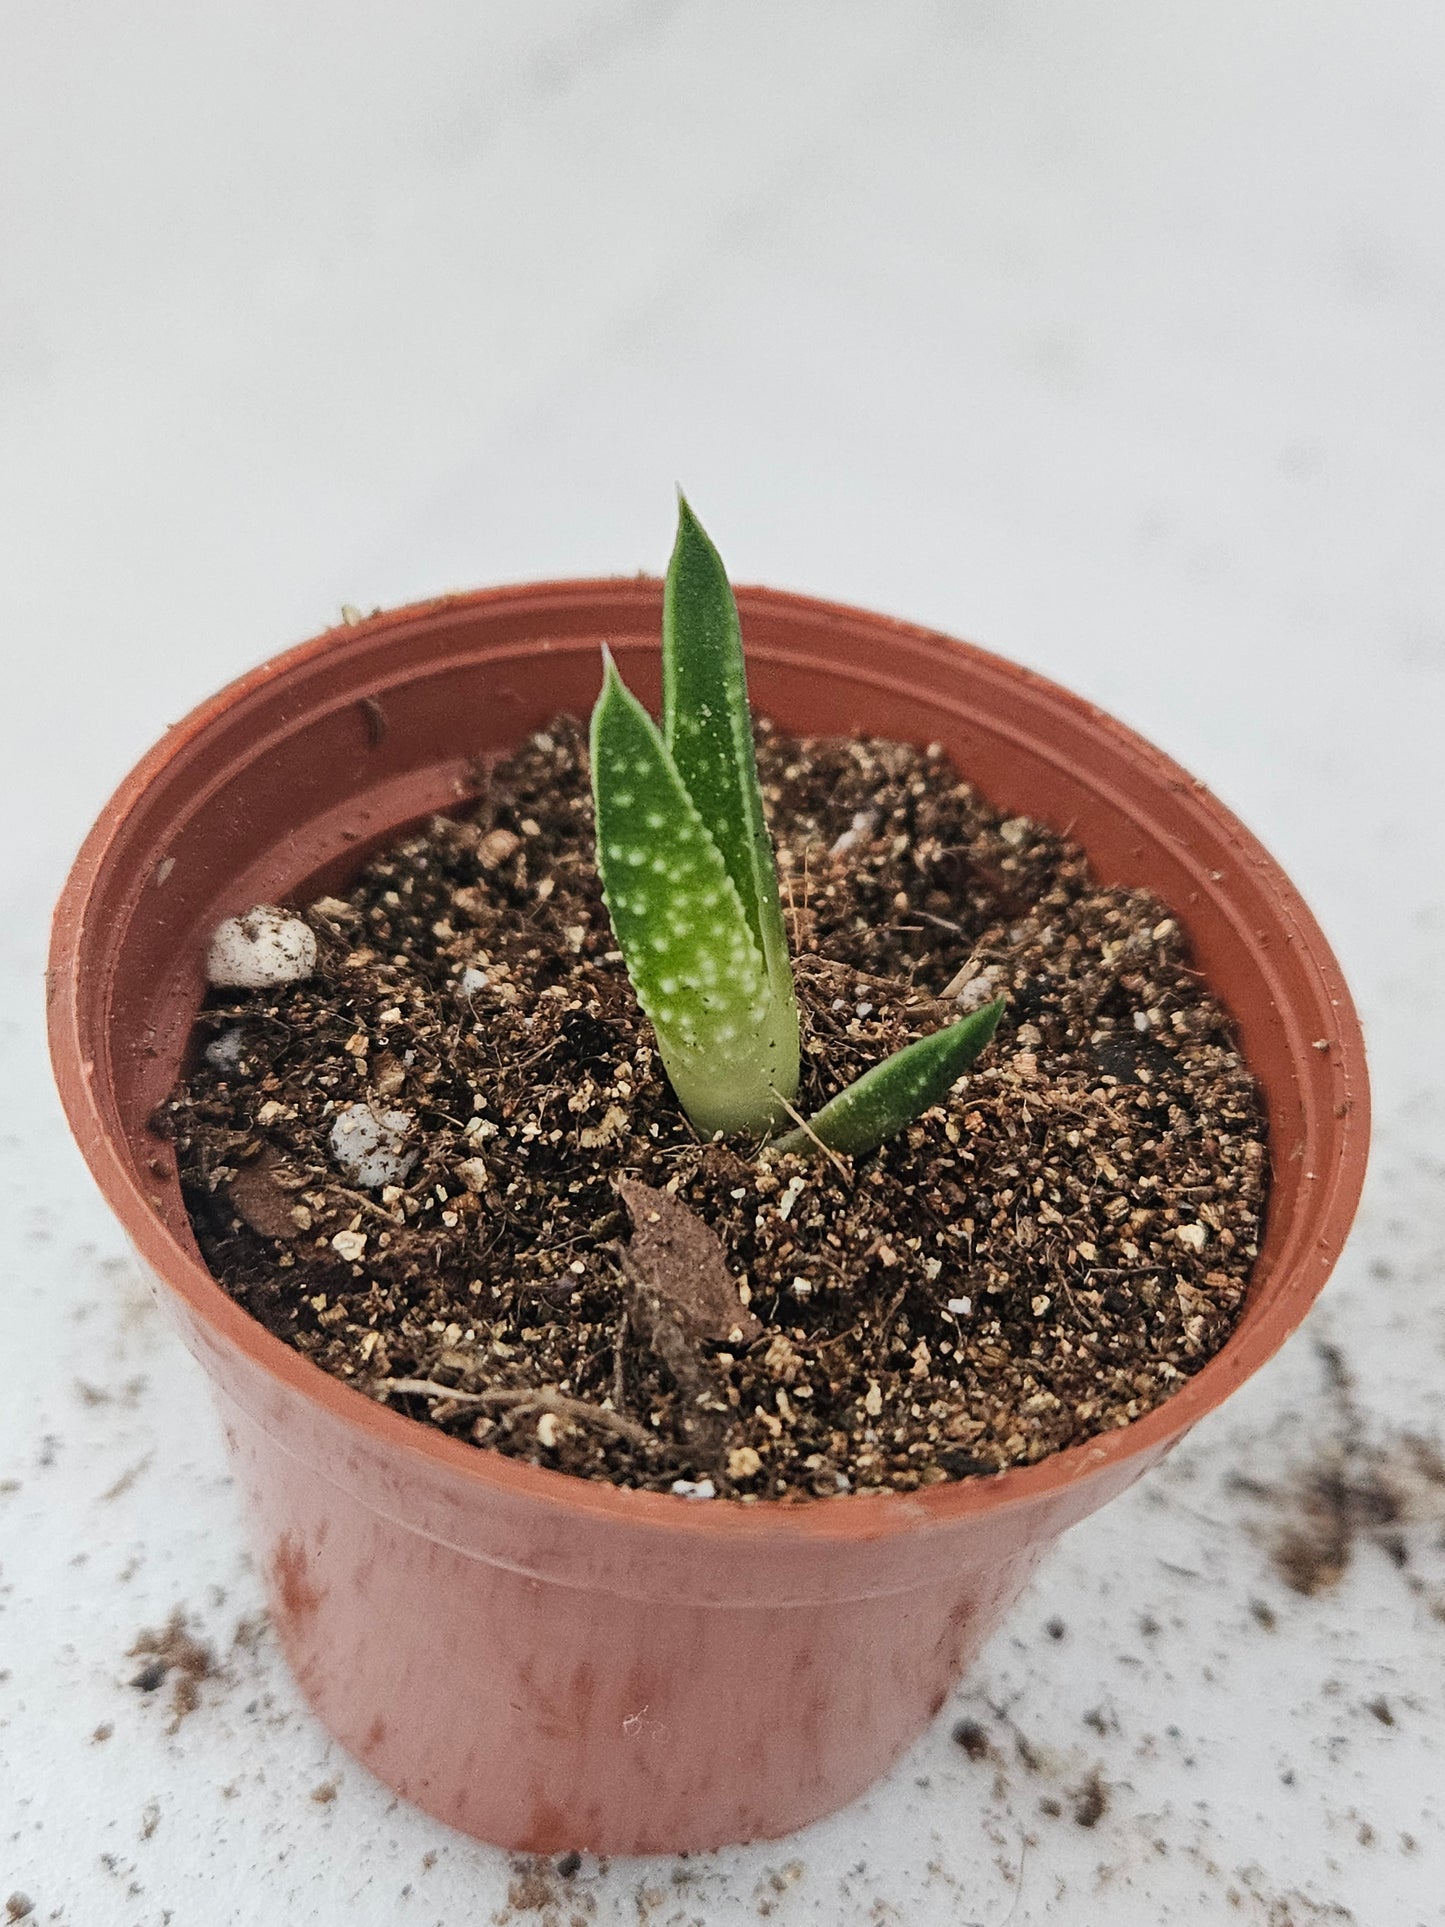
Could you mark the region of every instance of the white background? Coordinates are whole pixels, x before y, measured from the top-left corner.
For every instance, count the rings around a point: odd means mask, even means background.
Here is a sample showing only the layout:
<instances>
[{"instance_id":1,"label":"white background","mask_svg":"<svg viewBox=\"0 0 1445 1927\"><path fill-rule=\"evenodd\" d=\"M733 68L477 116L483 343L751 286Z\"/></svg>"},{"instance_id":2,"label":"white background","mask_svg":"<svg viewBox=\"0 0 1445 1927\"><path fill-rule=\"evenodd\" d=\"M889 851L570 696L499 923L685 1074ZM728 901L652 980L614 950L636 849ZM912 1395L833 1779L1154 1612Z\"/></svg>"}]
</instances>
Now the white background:
<instances>
[{"instance_id":1,"label":"white background","mask_svg":"<svg viewBox=\"0 0 1445 1927\"><path fill-rule=\"evenodd\" d=\"M125 767L198 697L337 614L478 583L662 567L680 479L740 578L814 591L938 624L1037 666L1117 711L1206 777L1286 863L1336 942L1369 1024L1380 1122L1361 1227L1307 1332L1151 1481L1067 1540L928 1739L860 1806L792 1842L690 1861L584 1866L552 1920L905 1923L1410 1927L1445 1920L1445 1519L1438 1490L1411 1499L1403 1570L1365 1536L1339 1585L1310 1600L1286 1591L1268 1557L1279 1506L1240 1493L1232 1474L1265 1479L1443 1429L1445 819L1445 16L1433 0L1052 0L583 0L417 5L8 0L0 17L0 1121L4 1134L0 1403L0 1886L67 1927L484 1922L508 1914L512 1864L394 1804L305 1714L270 1644L229 1648L260 1596L198 1374L157 1318L63 1131L39 1044L44 917L75 843ZM174 1736L126 1649L179 1605L227 1663ZM1357 1377L1358 1424L1325 1395L1319 1342L1343 1345ZM1072 1820L1071 1792L1097 1766L1110 1802L1093 1829ZM985 1726L997 1757L974 1763L948 1736L963 1714Z\"/></svg>"}]
</instances>

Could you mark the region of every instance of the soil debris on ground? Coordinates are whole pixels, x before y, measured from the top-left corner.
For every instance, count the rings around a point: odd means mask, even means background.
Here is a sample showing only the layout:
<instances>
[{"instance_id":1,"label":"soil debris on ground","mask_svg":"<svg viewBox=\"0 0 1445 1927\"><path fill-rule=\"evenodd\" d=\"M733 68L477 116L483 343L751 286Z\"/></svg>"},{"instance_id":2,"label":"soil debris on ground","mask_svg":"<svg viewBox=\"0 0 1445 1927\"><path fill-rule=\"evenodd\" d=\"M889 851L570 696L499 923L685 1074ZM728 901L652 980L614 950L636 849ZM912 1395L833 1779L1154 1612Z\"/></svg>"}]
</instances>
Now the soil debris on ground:
<instances>
[{"instance_id":1,"label":"soil debris on ground","mask_svg":"<svg viewBox=\"0 0 1445 1927\"><path fill-rule=\"evenodd\" d=\"M127 1654L144 1662L128 1683L142 1694L153 1694L171 1680L169 1733L175 1733L184 1719L200 1705L200 1682L215 1676L218 1670L212 1646L194 1637L188 1629L188 1617L183 1607L177 1607L162 1630L142 1630Z\"/></svg>"},{"instance_id":2,"label":"soil debris on ground","mask_svg":"<svg viewBox=\"0 0 1445 1927\"><path fill-rule=\"evenodd\" d=\"M969 1759L977 1761L988 1757L992 1750L987 1735L978 1721L967 1717L956 1722L952 1729L952 1740L961 1747Z\"/></svg>"},{"instance_id":3,"label":"soil debris on ground","mask_svg":"<svg viewBox=\"0 0 1445 1927\"><path fill-rule=\"evenodd\" d=\"M933 747L789 738L763 726L757 744L794 956L805 1051L799 1108L810 1113L889 1052L1001 994L1008 1006L994 1044L947 1100L857 1166L787 1157L760 1163L746 1141L701 1143L676 1104L617 952L595 874L584 731L565 717L477 775L477 796L458 818L435 818L371 860L350 890L303 906L319 955L313 977L264 990L213 989L201 1014L196 1061L155 1124L174 1141L188 1209L210 1268L251 1315L322 1367L407 1414L488 1448L587 1478L705 1498L805 1497L986 1475L1129 1423L1177 1390L1229 1337L1257 1251L1268 1184L1265 1126L1253 1081L1167 907L1142 892L1100 885L1066 837L990 806ZM715 1250L706 1316L659 1291L628 1194L668 1198Z\"/></svg>"},{"instance_id":4,"label":"soil debris on ground","mask_svg":"<svg viewBox=\"0 0 1445 1927\"><path fill-rule=\"evenodd\" d=\"M540 1927L586 1927L596 1914L596 1898L589 1892L577 1892L575 1877L581 1865L581 1855L564 1855L557 1863L517 1854L512 1860L512 1877L509 1882L506 1908L491 1917L498 1927L524 1916L541 1916Z\"/></svg>"},{"instance_id":5,"label":"soil debris on ground","mask_svg":"<svg viewBox=\"0 0 1445 1927\"><path fill-rule=\"evenodd\" d=\"M1291 1591L1308 1598L1334 1590L1349 1570L1361 1545L1374 1546L1410 1580L1410 1529L1445 1523L1445 1457L1435 1440L1409 1430L1379 1433L1359 1403L1348 1361L1339 1346L1320 1338L1314 1342L1323 1380L1323 1433L1308 1456L1273 1481L1242 1473L1230 1481L1233 1492L1266 1508L1270 1520L1262 1534L1277 1575ZM1261 1602L1251 1601L1251 1612L1266 1628L1275 1624L1275 1614ZM1445 1620L1445 1596L1429 1595L1427 1605L1434 1619Z\"/></svg>"},{"instance_id":6,"label":"soil debris on ground","mask_svg":"<svg viewBox=\"0 0 1445 1927\"><path fill-rule=\"evenodd\" d=\"M1088 1774L1083 1782L1070 1793L1071 1814L1075 1824L1086 1829L1094 1829L1109 1809L1108 1789L1096 1767Z\"/></svg>"}]
</instances>

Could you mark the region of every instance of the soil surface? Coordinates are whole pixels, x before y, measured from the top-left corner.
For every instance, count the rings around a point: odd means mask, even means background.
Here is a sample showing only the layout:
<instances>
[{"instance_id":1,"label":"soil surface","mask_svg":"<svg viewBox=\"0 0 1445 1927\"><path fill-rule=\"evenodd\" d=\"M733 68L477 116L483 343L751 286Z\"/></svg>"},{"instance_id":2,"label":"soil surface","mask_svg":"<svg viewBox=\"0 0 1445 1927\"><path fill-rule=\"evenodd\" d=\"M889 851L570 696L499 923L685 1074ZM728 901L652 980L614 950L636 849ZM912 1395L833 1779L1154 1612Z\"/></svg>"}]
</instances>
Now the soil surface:
<instances>
[{"instance_id":1,"label":"soil surface","mask_svg":"<svg viewBox=\"0 0 1445 1927\"><path fill-rule=\"evenodd\" d=\"M1143 893L1098 886L1078 850L1050 829L994 811L935 750L759 734L759 757L790 925L805 1043L800 1109L810 1113L885 1054L1001 992L1008 1008L993 1044L948 1100L866 1161L758 1161L749 1142L700 1143L675 1102L615 947L595 871L583 731L562 718L509 759L479 771L477 801L457 820L437 819L368 866L349 895L305 907L320 950L315 976L273 991L213 991L201 1016L197 1064L155 1121L175 1142L188 1204L206 1261L246 1310L321 1366L417 1418L502 1453L621 1485L750 1499L922 1485L1021 1464L1130 1421L1166 1398L1229 1337L1256 1253L1268 1182L1264 1119L1251 1078L1166 906ZM685 1277L670 1291L665 1249L686 1253Z\"/></svg>"}]
</instances>

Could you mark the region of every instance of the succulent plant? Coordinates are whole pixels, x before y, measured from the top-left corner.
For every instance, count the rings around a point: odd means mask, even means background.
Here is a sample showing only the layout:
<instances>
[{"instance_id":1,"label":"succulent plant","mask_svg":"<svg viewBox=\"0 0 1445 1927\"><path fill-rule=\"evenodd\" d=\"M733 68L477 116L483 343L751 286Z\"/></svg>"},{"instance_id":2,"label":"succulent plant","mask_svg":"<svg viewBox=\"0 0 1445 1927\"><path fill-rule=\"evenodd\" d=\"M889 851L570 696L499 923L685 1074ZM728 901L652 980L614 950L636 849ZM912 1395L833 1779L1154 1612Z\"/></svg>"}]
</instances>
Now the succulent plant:
<instances>
[{"instance_id":1,"label":"succulent plant","mask_svg":"<svg viewBox=\"0 0 1445 1927\"><path fill-rule=\"evenodd\" d=\"M678 528L663 595L663 714L661 728L624 684L606 649L603 684L590 725L599 871L614 932L639 1003L652 1023L667 1074L688 1117L703 1134L738 1132L771 1138L792 1118L799 1077L799 1021L774 860L758 781L738 611L720 556L685 500L680 500ZM916 1042L871 1069L810 1119L774 1141L773 1150L864 1155L941 1099L991 1038L1004 1004L998 1001Z\"/></svg>"}]
</instances>

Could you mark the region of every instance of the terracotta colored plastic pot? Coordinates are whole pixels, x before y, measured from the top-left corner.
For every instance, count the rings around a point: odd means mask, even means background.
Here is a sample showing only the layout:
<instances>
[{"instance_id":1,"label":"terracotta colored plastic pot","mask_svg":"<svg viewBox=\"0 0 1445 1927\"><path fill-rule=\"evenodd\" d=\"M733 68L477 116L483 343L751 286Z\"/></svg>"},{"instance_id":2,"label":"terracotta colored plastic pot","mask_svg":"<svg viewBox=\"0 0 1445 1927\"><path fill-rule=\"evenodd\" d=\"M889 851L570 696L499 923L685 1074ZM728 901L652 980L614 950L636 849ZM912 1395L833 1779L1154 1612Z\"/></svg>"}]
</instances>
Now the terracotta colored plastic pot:
<instances>
[{"instance_id":1,"label":"terracotta colored plastic pot","mask_svg":"<svg viewBox=\"0 0 1445 1927\"><path fill-rule=\"evenodd\" d=\"M617 1852L694 1849L793 1830L858 1795L926 1725L1056 1536L1126 1487L1275 1351L1323 1285L1350 1223L1364 1171L1368 1124L1363 1042L1337 965L1296 891L1258 844L1201 785L1116 721L1032 674L942 636L855 611L759 589L739 593L756 707L790 729L937 740L996 803L1071 829L1104 880L1149 886L1181 916L1204 976L1230 1007L1269 1105L1274 1181L1266 1238L1238 1332L1171 1400L1130 1427L1023 1469L919 1492L749 1506L612 1490L470 1447L381 1407L322 1372L249 1319L211 1279L192 1240L169 1151L146 1127L186 1056L209 930L222 915L338 885L382 838L464 794L468 761L594 699L604 637L637 691L656 700L660 585L631 580L538 585L446 599L331 632L267 663L176 725L120 788L83 848L56 913L50 980L52 1054L69 1118L93 1172L210 1376L250 1514L280 1639L305 1693L333 1733L389 1786L453 1825L512 1848Z\"/></svg>"}]
</instances>

